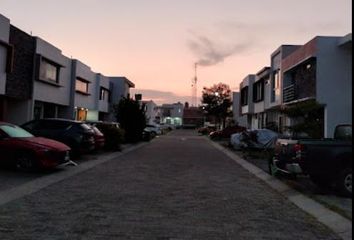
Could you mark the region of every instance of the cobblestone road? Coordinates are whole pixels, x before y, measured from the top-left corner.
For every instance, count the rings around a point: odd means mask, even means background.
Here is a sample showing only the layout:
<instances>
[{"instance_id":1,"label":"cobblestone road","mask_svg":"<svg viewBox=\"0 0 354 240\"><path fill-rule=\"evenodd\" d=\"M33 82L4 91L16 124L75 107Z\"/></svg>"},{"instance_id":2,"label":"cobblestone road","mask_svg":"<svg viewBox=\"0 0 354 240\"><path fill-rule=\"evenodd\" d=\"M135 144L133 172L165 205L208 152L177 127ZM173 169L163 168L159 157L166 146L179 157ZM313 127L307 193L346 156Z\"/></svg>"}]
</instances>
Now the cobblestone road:
<instances>
[{"instance_id":1,"label":"cobblestone road","mask_svg":"<svg viewBox=\"0 0 354 240\"><path fill-rule=\"evenodd\" d=\"M206 139L193 135L191 131L179 130L155 140L148 145L82 173L50 186L36 193L0 206L0 240L43 239L151 239L157 240L216 239L339 239L333 233L310 216L300 210L285 199L209 144Z\"/></svg>"}]
</instances>

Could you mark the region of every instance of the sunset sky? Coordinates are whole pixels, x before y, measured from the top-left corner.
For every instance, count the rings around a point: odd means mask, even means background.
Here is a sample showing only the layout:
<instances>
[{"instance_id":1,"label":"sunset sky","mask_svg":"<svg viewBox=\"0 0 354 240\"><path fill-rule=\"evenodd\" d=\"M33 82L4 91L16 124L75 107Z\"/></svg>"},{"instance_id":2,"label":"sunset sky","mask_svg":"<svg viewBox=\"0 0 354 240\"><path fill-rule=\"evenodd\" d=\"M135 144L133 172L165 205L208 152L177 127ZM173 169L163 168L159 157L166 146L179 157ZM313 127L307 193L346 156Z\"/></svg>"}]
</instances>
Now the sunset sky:
<instances>
[{"instance_id":1,"label":"sunset sky","mask_svg":"<svg viewBox=\"0 0 354 240\"><path fill-rule=\"evenodd\" d=\"M9 19L13 25L35 36L39 36L62 50L64 55L78 59L91 67L93 71L99 72L107 76L125 76L135 83L136 88L133 92L143 93L143 98L147 100L151 99L158 103L182 102L191 100L191 80L194 75L194 63L199 61L198 76L198 93L199 97L203 86L210 86L215 83L222 82L230 85L233 90L237 90L240 82L247 74L254 73L270 63L270 54L282 44L303 44L317 35L345 35L351 32L352 9L352 0L270 0L264 1L256 0L118 0L0 0L0 13Z\"/></svg>"}]
</instances>

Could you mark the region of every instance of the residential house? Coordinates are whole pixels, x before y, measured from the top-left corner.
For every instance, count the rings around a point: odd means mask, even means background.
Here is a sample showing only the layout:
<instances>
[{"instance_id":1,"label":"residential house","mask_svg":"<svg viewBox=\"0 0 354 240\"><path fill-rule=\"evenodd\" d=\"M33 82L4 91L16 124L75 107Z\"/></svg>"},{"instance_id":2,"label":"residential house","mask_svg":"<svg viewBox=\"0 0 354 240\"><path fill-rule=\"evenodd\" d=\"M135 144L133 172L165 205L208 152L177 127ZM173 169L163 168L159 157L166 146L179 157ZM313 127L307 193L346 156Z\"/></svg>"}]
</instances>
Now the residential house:
<instances>
[{"instance_id":1,"label":"residential house","mask_svg":"<svg viewBox=\"0 0 354 240\"><path fill-rule=\"evenodd\" d=\"M136 85L127 78L123 76L119 76L117 77L109 77L110 81L111 100L110 105L110 110L109 119L112 121L116 121L116 118L115 118L113 106L119 103L119 101L123 98L130 98L130 88L134 88L135 86Z\"/></svg>"},{"instance_id":2,"label":"residential house","mask_svg":"<svg viewBox=\"0 0 354 240\"><path fill-rule=\"evenodd\" d=\"M154 124L159 123L161 122L157 122L158 109L156 103L151 100L149 101L141 101L145 108L145 114L146 116L147 124Z\"/></svg>"},{"instance_id":3,"label":"residential house","mask_svg":"<svg viewBox=\"0 0 354 240\"><path fill-rule=\"evenodd\" d=\"M181 126L182 124L184 114L183 116L184 107L182 103L178 102L179 103L167 104L162 104L164 105L158 107L158 114L157 119L159 119L160 123L172 125L177 126Z\"/></svg>"},{"instance_id":4,"label":"residential house","mask_svg":"<svg viewBox=\"0 0 354 240\"><path fill-rule=\"evenodd\" d=\"M9 43L10 29L10 20L0 14L0 121L3 121L5 117L6 99L5 95L6 91L6 87L7 75L12 69L12 64L11 66L12 60L12 47Z\"/></svg>"},{"instance_id":5,"label":"residential house","mask_svg":"<svg viewBox=\"0 0 354 240\"><path fill-rule=\"evenodd\" d=\"M240 96L241 111L241 115L243 115L247 117L246 126L247 128L251 128L252 124L252 115L254 114L254 110L253 95L252 96L253 90L253 84L255 80L256 76L257 75L251 74L244 78L240 84L240 92L241 98Z\"/></svg>"},{"instance_id":6,"label":"residential house","mask_svg":"<svg viewBox=\"0 0 354 240\"><path fill-rule=\"evenodd\" d=\"M98 96L98 98L96 98L96 105L98 113L98 120L103 121L111 121L110 117L111 105L110 107L111 101L111 100L110 78L99 73L97 74L96 75L96 96Z\"/></svg>"},{"instance_id":7,"label":"residential house","mask_svg":"<svg viewBox=\"0 0 354 240\"><path fill-rule=\"evenodd\" d=\"M96 99L98 99L97 85L96 80L97 82L96 73L91 70L91 68L78 60L72 60L72 72L71 81L72 85L75 90L72 98L74 107L74 118L81 121L84 120L89 120L94 121L98 120L98 111L96 103Z\"/></svg>"},{"instance_id":8,"label":"residential house","mask_svg":"<svg viewBox=\"0 0 354 240\"><path fill-rule=\"evenodd\" d=\"M319 103L323 105L323 116L318 123L323 125L323 137L333 137L335 127L339 124L352 124L352 33L342 37L334 37L318 36L302 46L282 60L282 73L284 77L282 91L282 101L285 106L293 105L303 101L314 99ZM292 119L287 119L287 125L293 125Z\"/></svg>"},{"instance_id":9,"label":"residential house","mask_svg":"<svg viewBox=\"0 0 354 240\"><path fill-rule=\"evenodd\" d=\"M299 45L282 45L274 51L271 55L269 79L264 86L264 106L266 113L266 127L273 130L277 131L281 131L284 125L284 117L281 113L280 110L282 103L282 71L283 67L282 64L282 60L294 51L300 47Z\"/></svg>"},{"instance_id":10,"label":"residential house","mask_svg":"<svg viewBox=\"0 0 354 240\"><path fill-rule=\"evenodd\" d=\"M252 85L252 96L253 108L253 112L251 116L251 129L261 129L266 127L266 122L265 103L264 98L265 100L265 84L269 83L270 79L270 67L264 67L256 74L254 82Z\"/></svg>"},{"instance_id":11,"label":"residential house","mask_svg":"<svg viewBox=\"0 0 354 240\"><path fill-rule=\"evenodd\" d=\"M240 126L246 127L247 125L247 117L241 115L240 100L240 92L233 92L232 95L232 105L233 119L235 123L236 124Z\"/></svg>"},{"instance_id":12,"label":"residential house","mask_svg":"<svg viewBox=\"0 0 354 240\"><path fill-rule=\"evenodd\" d=\"M61 50L52 45L39 37L34 37L36 46L35 57L33 89L33 113L32 117L35 119L46 118L73 118L73 108L70 101L70 97L72 89L71 82L71 60L62 54Z\"/></svg>"},{"instance_id":13,"label":"residential house","mask_svg":"<svg viewBox=\"0 0 354 240\"><path fill-rule=\"evenodd\" d=\"M11 25L10 24L9 39L9 44L13 49L12 53L11 68L7 70L6 77L5 92L2 103L3 120L16 124L20 124L32 119L32 114L33 104L32 100L33 92L34 64L34 60L36 48L36 43L33 37L19 29Z\"/></svg>"},{"instance_id":14,"label":"residential house","mask_svg":"<svg viewBox=\"0 0 354 240\"><path fill-rule=\"evenodd\" d=\"M183 127L186 128L194 128L203 126L206 121L206 118L204 112L198 107L189 107L186 103L186 105L183 110Z\"/></svg>"}]
</instances>

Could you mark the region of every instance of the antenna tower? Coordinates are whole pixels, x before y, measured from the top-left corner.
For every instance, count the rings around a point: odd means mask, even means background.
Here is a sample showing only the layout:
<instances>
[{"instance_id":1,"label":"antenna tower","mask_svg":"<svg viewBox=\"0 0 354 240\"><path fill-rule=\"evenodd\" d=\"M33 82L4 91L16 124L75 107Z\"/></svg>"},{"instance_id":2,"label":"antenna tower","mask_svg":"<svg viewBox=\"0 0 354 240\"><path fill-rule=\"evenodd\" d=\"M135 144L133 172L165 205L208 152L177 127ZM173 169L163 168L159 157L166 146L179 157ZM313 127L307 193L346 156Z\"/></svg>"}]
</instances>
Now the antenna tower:
<instances>
[{"instance_id":1,"label":"antenna tower","mask_svg":"<svg viewBox=\"0 0 354 240\"><path fill-rule=\"evenodd\" d=\"M195 75L193 79L192 80L192 104L190 105L194 106L197 106L197 63L195 63L194 66Z\"/></svg>"}]
</instances>

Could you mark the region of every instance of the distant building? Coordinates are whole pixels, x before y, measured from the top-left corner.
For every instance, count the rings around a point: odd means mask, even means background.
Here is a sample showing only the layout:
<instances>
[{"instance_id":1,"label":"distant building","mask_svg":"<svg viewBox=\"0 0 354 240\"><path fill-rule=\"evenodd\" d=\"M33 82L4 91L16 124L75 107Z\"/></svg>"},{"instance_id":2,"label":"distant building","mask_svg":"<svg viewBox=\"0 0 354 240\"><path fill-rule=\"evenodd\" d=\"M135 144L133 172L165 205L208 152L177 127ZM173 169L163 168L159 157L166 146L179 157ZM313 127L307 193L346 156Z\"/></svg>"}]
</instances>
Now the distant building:
<instances>
[{"instance_id":1,"label":"distant building","mask_svg":"<svg viewBox=\"0 0 354 240\"><path fill-rule=\"evenodd\" d=\"M205 116L203 112L200 108L196 107L189 107L183 109L183 127L186 128L194 128L203 126L205 121Z\"/></svg>"},{"instance_id":2,"label":"distant building","mask_svg":"<svg viewBox=\"0 0 354 240\"><path fill-rule=\"evenodd\" d=\"M167 104L163 104L162 106L158 106L157 109L158 109L158 113L157 118L160 123L177 126L181 126L182 125L183 111L184 107L182 103L178 102L179 103Z\"/></svg>"}]
</instances>

